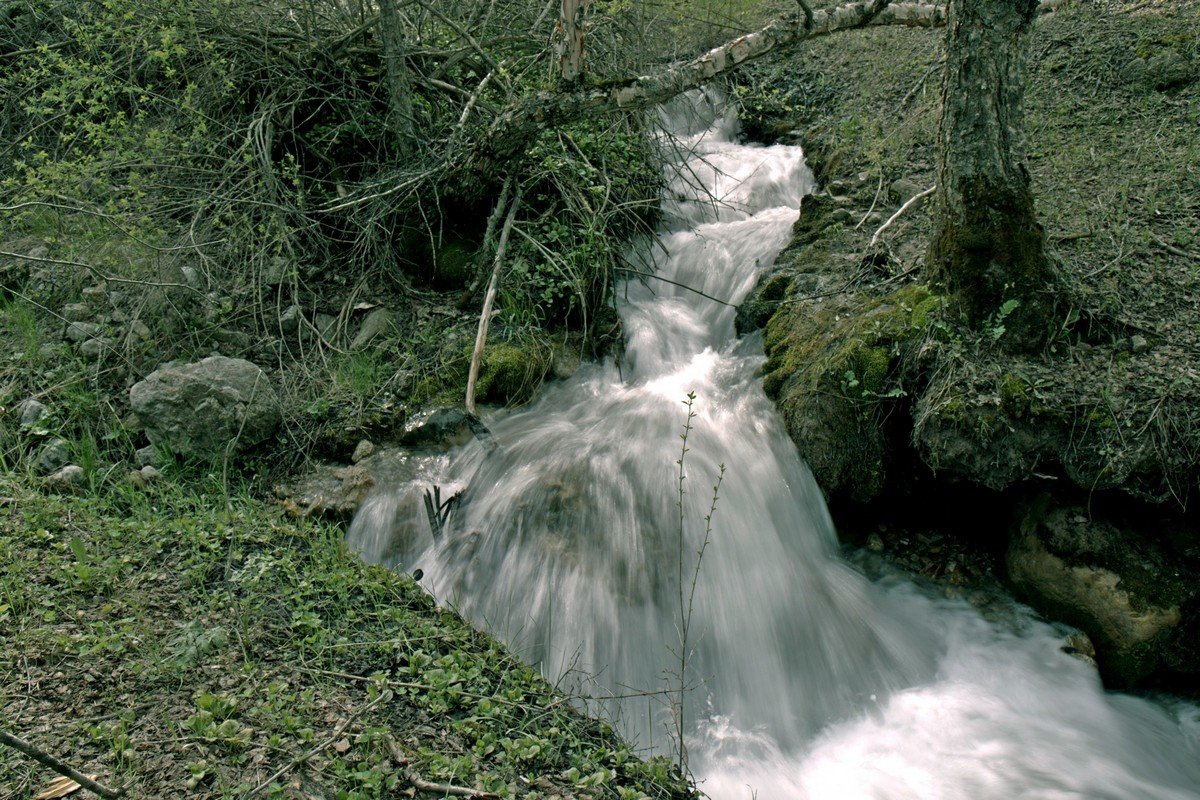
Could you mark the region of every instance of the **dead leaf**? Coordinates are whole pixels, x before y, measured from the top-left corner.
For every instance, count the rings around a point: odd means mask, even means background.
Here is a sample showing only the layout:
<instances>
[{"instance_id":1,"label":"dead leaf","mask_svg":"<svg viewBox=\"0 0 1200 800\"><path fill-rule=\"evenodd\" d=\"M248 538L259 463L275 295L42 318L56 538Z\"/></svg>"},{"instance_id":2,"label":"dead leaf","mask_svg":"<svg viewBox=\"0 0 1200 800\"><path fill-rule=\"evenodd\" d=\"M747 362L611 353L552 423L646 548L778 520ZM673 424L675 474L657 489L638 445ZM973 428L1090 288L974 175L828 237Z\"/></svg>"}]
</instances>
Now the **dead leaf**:
<instances>
[{"instance_id":1,"label":"dead leaf","mask_svg":"<svg viewBox=\"0 0 1200 800\"><path fill-rule=\"evenodd\" d=\"M351 745L347 739L343 738L333 745L333 749L339 754L343 754L349 750Z\"/></svg>"},{"instance_id":2,"label":"dead leaf","mask_svg":"<svg viewBox=\"0 0 1200 800\"><path fill-rule=\"evenodd\" d=\"M63 776L55 779L45 786L32 800L58 800L69 796L81 790L81 785L70 778ZM96 780L97 775L89 775L89 779Z\"/></svg>"}]
</instances>

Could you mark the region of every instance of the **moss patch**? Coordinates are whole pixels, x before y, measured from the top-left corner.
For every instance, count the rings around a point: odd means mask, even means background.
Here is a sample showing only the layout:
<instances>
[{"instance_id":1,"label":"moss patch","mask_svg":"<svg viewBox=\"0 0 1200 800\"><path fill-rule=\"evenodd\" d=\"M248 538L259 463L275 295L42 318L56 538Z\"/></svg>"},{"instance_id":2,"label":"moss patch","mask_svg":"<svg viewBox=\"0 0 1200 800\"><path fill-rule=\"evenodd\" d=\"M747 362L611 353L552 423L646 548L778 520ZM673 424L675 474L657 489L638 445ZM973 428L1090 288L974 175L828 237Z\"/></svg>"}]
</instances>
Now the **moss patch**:
<instances>
[{"instance_id":1,"label":"moss patch","mask_svg":"<svg viewBox=\"0 0 1200 800\"><path fill-rule=\"evenodd\" d=\"M879 296L855 296L821 305L791 304L783 306L768 322L764 340L768 356L764 380L765 390L777 401L789 431L827 494L846 494L858 501L870 500L882 489L885 477L886 445L883 418L910 390L905 362L926 334L931 313L943 301L922 285L908 285Z\"/></svg>"}]
</instances>

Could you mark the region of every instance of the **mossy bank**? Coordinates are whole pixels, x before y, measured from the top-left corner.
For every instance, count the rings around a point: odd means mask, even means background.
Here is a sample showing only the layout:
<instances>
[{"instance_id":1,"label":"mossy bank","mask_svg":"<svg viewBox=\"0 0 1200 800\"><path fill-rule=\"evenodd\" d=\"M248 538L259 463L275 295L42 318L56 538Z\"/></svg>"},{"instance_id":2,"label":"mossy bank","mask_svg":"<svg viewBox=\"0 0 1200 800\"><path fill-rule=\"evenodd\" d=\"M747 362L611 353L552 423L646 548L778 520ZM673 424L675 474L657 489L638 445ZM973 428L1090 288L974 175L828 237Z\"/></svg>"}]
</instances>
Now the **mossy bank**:
<instances>
[{"instance_id":1,"label":"mossy bank","mask_svg":"<svg viewBox=\"0 0 1200 800\"><path fill-rule=\"evenodd\" d=\"M982 326L967 327L925 266L932 230L930 210L917 195L934 184L942 32L886 29L849 33L751 67L735 84L750 135L804 146L820 188L802 210L791 245L740 312L742 330L763 327L768 358L764 381L849 540L861 543L883 523L882 547L898 552L914 527L948 525L1024 597L1051 615L1081 626L1099 642L1102 672L1117 685L1156 683L1189 692L1200 691L1200 661L1165 643L1200 632L1196 588L1170 599L1158 597L1142 579L1148 569L1195 588L1200 571L1200 535L1194 511L1200 484L1200 261L1194 232L1200 228L1200 152L1192 133L1200 122L1200 20L1189 3L1067 5L1037 19L1026 104L1024 160L1053 258L1069 287L1069 301L1040 352L1020 355L1003 346L1018 304L1000 297ZM1073 569L1101 570L1130 616L1160 608L1163 625L1122 651L1099 609L1063 611L1071 603L1019 576L1069 584ZM1105 547L1068 547L1047 527L1041 497L1065 515L1090 521ZM1060 574L1026 569L1031 534L1064 560ZM1138 541L1138 565L1105 563L1099 555ZM925 553L930 569L961 547ZM1149 639L1167 648L1146 657ZM884 225L910 199L906 212Z\"/></svg>"},{"instance_id":2,"label":"mossy bank","mask_svg":"<svg viewBox=\"0 0 1200 800\"><path fill-rule=\"evenodd\" d=\"M453 785L505 797L683 798L690 792L666 760L643 760L606 725L587 718L503 647L436 604L410 577L367 565L345 550L340 528L285 519L280 511L216 483L198 491L166 478L141 490L116 481L94 494L44 495L12 475L0 477L0 669L8 678L0 688L0 725L134 798L318 797L361 798L445 794L429 784ZM0 784L6 797L30 797L55 776L8 749L0 759Z\"/></svg>"}]
</instances>

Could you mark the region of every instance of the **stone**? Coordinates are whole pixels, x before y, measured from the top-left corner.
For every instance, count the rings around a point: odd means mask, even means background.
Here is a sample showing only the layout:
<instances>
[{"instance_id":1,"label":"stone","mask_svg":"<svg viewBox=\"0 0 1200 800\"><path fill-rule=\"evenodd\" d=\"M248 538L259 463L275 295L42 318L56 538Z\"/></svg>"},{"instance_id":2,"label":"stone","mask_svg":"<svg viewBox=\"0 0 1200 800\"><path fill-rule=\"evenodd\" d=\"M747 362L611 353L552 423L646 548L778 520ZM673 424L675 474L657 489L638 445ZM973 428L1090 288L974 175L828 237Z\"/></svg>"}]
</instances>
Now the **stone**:
<instances>
[{"instance_id":1,"label":"stone","mask_svg":"<svg viewBox=\"0 0 1200 800\"><path fill-rule=\"evenodd\" d=\"M1194 81L1196 77L1196 71L1185 57L1174 50L1166 50L1153 56L1146 61L1145 70L1145 82L1155 89L1160 91L1184 86Z\"/></svg>"},{"instance_id":2,"label":"stone","mask_svg":"<svg viewBox=\"0 0 1200 800\"><path fill-rule=\"evenodd\" d=\"M90 320L94 314L91 309L87 304L79 303L72 303L64 306L60 312L61 317L68 322L78 322Z\"/></svg>"},{"instance_id":3,"label":"stone","mask_svg":"<svg viewBox=\"0 0 1200 800\"><path fill-rule=\"evenodd\" d=\"M867 549L872 552L877 553L883 552L885 548L882 537L876 533L872 533L868 536L867 543Z\"/></svg>"},{"instance_id":4,"label":"stone","mask_svg":"<svg viewBox=\"0 0 1200 800\"><path fill-rule=\"evenodd\" d=\"M1135 335L1130 338L1129 343L1132 353L1137 354L1141 354L1150 351L1150 344L1146 337L1141 335Z\"/></svg>"},{"instance_id":5,"label":"stone","mask_svg":"<svg viewBox=\"0 0 1200 800\"><path fill-rule=\"evenodd\" d=\"M1010 543L1005 560L1009 578L1018 594L1041 612L1081 629L1094 645L1094 656L1106 680L1114 686L1133 686L1162 670L1195 673L1197 664L1185 663L1187 642L1194 641L1194 632L1189 630L1182 609L1195 602L1200 593L1194 579L1154 541L1158 531L1151 534L1092 519L1085 509L1061 508L1049 510L1046 500L1028 509Z\"/></svg>"},{"instance_id":6,"label":"stone","mask_svg":"<svg viewBox=\"0 0 1200 800\"><path fill-rule=\"evenodd\" d=\"M66 338L71 341L81 343L91 339L99 338L103 332L103 327L99 324L87 322L72 322L67 326L66 333Z\"/></svg>"},{"instance_id":7,"label":"stone","mask_svg":"<svg viewBox=\"0 0 1200 800\"><path fill-rule=\"evenodd\" d=\"M106 305L107 301L107 287L103 284L96 285L84 288L81 293L85 301L93 308L100 308Z\"/></svg>"},{"instance_id":8,"label":"stone","mask_svg":"<svg viewBox=\"0 0 1200 800\"><path fill-rule=\"evenodd\" d=\"M152 445L135 450L135 461L139 467L152 466L158 466L160 462L160 454L158 448Z\"/></svg>"},{"instance_id":9,"label":"stone","mask_svg":"<svg viewBox=\"0 0 1200 800\"><path fill-rule=\"evenodd\" d=\"M428 447L447 448L464 444L476 436L487 436L487 429L477 417L458 407L442 407L416 416L409 422L400 438L400 444L412 447Z\"/></svg>"},{"instance_id":10,"label":"stone","mask_svg":"<svg viewBox=\"0 0 1200 800\"><path fill-rule=\"evenodd\" d=\"M213 340L218 343L227 346L221 349L242 353L250 349L253 343L253 339L250 334L245 332L231 329L219 329L212 333Z\"/></svg>"},{"instance_id":11,"label":"stone","mask_svg":"<svg viewBox=\"0 0 1200 800\"><path fill-rule=\"evenodd\" d=\"M902 178L892 182L889 186L889 195L894 202L901 204L906 202L925 189L909 178Z\"/></svg>"},{"instance_id":12,"label":"stone","mask_svg":"<svg viewBox=\"0 0 1200 800\"><path fill-rule=\"evenodd\" d=\"M83 356L93 360L101 358L105 352L111 349L111 344L105 340L100 338L94 338L86 341L80 344L79 351Z\"/></svg>"},{"instance_id":13,"label":"stone","mask_svg":"<svg viewBox=\"0 0 1200 800\"><path fill-rule=\"evenodd\" d=\"M336 322L336 317L323 313L317 313L314 318L314 322L316 327L322 336L328 337L334 330Z\"/></svg>"},{"instance_id":14,"label":"stone","mask_svg":"<svg viewBox=\"0 0 1200 800\"><path fill-rule=\"evenodd\" d=\"M576 374L582 365L581 352L572 346L564 346L555 350L550 372L555 379L565 380Z\"/></svg>"},{"instance_id":15,"label":"stone","mask_svg":"<svg viewBox=\"0 0 1200 800\"><path fill-rule=\"evenodd\" d=\"M295 484L277 487L276 491L286 512L293 517L323 516L350 519L370 493L375 484L375 479L367 469L358 465L338 468L326 465L317 468Z\"/></svg>"},{"instance_id":16,"label":"stone","mask_svg":"<svg viewBox=\"0 0 1200 800\"><path fill-rule=\"evenodd\" d=\"M361 349L375 340L385 335L391 331L394 325L393 315L387 309L378 308L371 311L364 320L350 346L351 350Z\"/></svg>"},{"instance_id":17,"label":"stone","mask_svg":"<svg viewBox=\"0 0 1200 800\"><path fill-rule=\"evenodd\" d=\"M834 222L843 223L850 222L853 218L852 212L848 209L844 208L837 208L832 211L829 216Z\"/></svg>"},{"instance_id":18,"label":"stone","mask_svg":"<svg viewBox=\"0 0 1200 800\"><path fill-rule=\"evenodd\" d=\"M130 404L149 440L156 445L162 445L179 454L212 457L223 455L232 441L236 450L243 450L263 441L273 434L281 420L279 401L265 372L249 361L214 355L197 363L164 365L130 388Z\"/></svg>"},{"instance_id":19,"label":"stone","mask_svg":"<svg viewBox=\"0 0 1200 800\"><path fill-rule=\"evenodd\" d=\"M302 315L301 309L297 304L292 304L281 313L279 319L279 323L280 331L285 334L293 334L298 330Z\"/></svg>"},{"instance_id":20,"label":"stone","mask_svg":"<svg viewBox=\"0 0 1200 800\"><path fill-rule=\"evenodd\" d=\"M136 472L146 484L152 483L161 478L161 472L155 467L150 465L146 465Z\"/></svg>"},{"instance_id":21,"label":"stone","mask_svg":"<svg viewBox=\"0 0 1200 800\"><path fill-rule=\"evenodd\" d=\"M128 335L131 340L141 342L148 341L151 335L151 331L147 325L139 319L135 319L129 324Z\"/></svg>"},{"instance_id":22,"label":"stone","mask_svg":"<svg viewBox=\"0 0 1200 800\"><path fill-rule=\"evenodd\" d=\"M82 486L86 477L82 467L72 464L68 464L45 478L46 485L59 490L73 490Z\"/></svg>"},{"instance_id":23,"label":"stone","mask_svg":"<svg viewBox=\"0 0 1200 800\"><path fill-rule=\"evenodd\" d=\"M195 289L202 287L202 282L200 273L195 267L189 266L181 266L180 272L187 286Z\"/></svg>"},{"instance_id":24,"label":"stone","mask_svg":"<svg viewBox=\"0 0 1200 800\"><path fill-rule=\"evenodd\" d=\"M34 465L35 470L38 474L47 475L55 472L70 463L71 455L69 444L61 438L56 438L47 442L40 450Z\"/></svg>"},{"instance_id":25,"label":"stone","mask_svg":"<svg viewBox=\"0 0 1200 800\"><path fill-rule=\"evenodd\" d=\"M29 399L20 404L18 408L20 415L20 427L26 429L35 427L45 419L49 412L48 407L44 404L35 399Z\"/></svg>"},{"instance_id":26,"label":"stone","mask_svg":"<svg viewBox=\"0 0 1200 800\"><path fill-rule=\"evenodd\" d=\"M356 464L374 454L377 448L371 441L365 439L358 442L351 456L351 462Z\"/></svg>"}]
</instances>

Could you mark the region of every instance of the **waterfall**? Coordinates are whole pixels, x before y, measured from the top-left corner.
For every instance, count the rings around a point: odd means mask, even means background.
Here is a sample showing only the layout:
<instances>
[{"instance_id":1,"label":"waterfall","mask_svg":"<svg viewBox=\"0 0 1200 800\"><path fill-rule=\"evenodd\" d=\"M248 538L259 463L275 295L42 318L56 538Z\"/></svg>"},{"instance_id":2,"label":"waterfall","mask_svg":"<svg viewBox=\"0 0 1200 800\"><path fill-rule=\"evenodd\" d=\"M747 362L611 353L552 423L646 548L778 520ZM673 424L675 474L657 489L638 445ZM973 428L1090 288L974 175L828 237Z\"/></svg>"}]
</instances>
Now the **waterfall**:
<instances>
[{"instance_id":1,"label":"waterfall","mask_svg":"<svg viewBox=\"0 0 1200 800\"><path fill-rule=\"evenodd\" d=\"M1002 622L986 620L964 603L932 598L901 579L872 582L840 560L833 528L818 488L761 387L762 347L757 337L736 338L733 310L787 242L812 178L798 147L739 144L734 116L711 94L694 93L663 108L664 144L677 152L663 206L666 221L657 243L640 251L661 279L632 280L619 292L627 345L623 360L585 366L574 378L550 386L528 407L490 419L494 448L472 443L427 464L421 480L381 490L368 500L351 527L348 543L371 558L424 571L423 584L438 598L498 637L552 680L586 698L591 711L611 717L634 743L658 752L673 752L673 714L682 708L691 767L704 792L715 798L1059 798L1200 798L1200 715L1195 708L1105 693L1093 668L1060 651L1061 633L1021 612ZM418 500L427 480L464 493L444 536L432 541ZM682 531L677 475L687 395L693 391L696 416L686 444ZM720 466L726 467L706 548L706 523Z\"/></svg>"}]
</instances>

